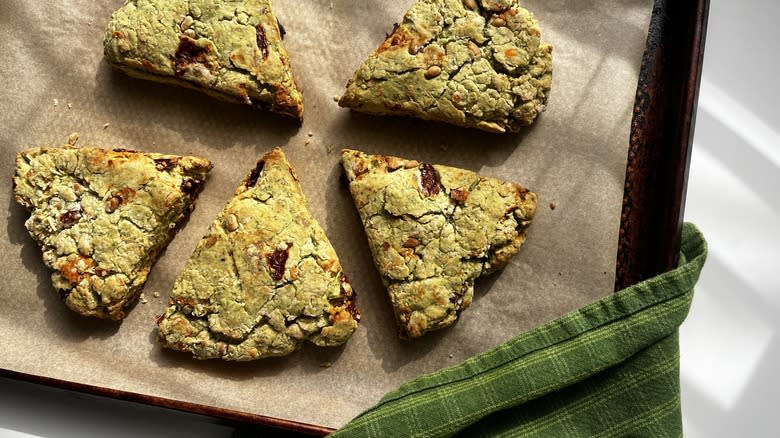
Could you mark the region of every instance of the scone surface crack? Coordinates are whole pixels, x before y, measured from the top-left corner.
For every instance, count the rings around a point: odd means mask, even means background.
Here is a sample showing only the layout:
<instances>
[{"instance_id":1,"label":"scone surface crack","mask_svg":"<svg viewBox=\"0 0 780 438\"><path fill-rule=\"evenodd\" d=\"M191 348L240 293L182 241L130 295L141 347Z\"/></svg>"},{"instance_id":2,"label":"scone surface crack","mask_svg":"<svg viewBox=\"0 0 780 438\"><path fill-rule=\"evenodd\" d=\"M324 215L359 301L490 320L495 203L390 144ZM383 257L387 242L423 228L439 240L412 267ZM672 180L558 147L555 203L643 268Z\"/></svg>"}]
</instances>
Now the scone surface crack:
<instances>
[{"instance_id":1,"label":"scone surface crack","mask_svg":"<svg viewBox=\"0 0 780 438\"><path fill-rule=\"evenodd\" d=\"M177 228L189 215L212 163L202 158L83 147L64 146L60 148L36 148L18 153L16 161L15 192L17 201L32 211L25 225L33 239L42 247L44 264L53 270L52 281L66 305L82 315L116 319L124 318L127 308L135 302L158 255L174 235Z\"/></svg>"},{"instance_id":2,"label":"scone surface crack","mask_svg":"<svg viewBox=\"0 0 780 438\"><path fill-rule=\"evenodd\" d=\"M350 190L364 226L370 249L388 292L402 336L413 338L450 325L457 319L461 311L471 304L475 280L480 276L504 267L522 245L536 208L536 195L519 185L481 176L470 171L394 157L371 155L352 150L343 150L342 163L350 184Z\"/></svg>"},{"instance_id":3,"label":"scone surface crack","mask_svg":"<svg viewBox=\"0 0 780 438\"><path fill-rule=\"evenodd\" d=\"M533 14L520 6L518 0L418 0L382 44L357 70L338 104L358 111L382 115L406 115L494 132L517 132L524 126L530 125L545 108L552 83L552 46L541 40L541 31Z\"/></svg>"},{"instance_id":4,"label":"scone surface crack","mask_svg":"<svg viewBox=\"0 0 780 438\"><path fill-rule=\"evenodd\" d=\"M284 114L300 120L303 114L302 96L294 80L287 52L282 43L283 36L269 0L127 0L124 6L112 14L105 36L104 51L108 62L132 76L193 88L223 100L250 105Z\"/></svg>"},{"instance_id":5,"label":"scone surface crack","mask_svg":"<svg viewBox=\"0 0 780 438\"><path fill-rule=\"evenodd\" d=\"M354 294L335 252L321 227L310 213L296 175L278 147L263 157L216 218L175 283L166 312L159 321L159 338L165 347L189 352L198 359L218 358L241 361L289 354L308 341L319 346L336 346L345 343L357 327L359 314L355 307Z\"/></svg>"}]
</instances>

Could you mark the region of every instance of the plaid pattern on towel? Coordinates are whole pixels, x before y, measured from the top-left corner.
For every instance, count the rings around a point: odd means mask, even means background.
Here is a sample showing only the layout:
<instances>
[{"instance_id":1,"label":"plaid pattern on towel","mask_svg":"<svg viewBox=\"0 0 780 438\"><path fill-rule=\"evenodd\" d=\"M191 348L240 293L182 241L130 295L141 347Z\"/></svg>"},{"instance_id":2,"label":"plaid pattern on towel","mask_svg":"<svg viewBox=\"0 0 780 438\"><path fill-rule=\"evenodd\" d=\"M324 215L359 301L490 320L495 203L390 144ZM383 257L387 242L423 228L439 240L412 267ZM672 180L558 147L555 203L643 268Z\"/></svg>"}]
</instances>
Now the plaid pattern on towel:
<instances>
[{"instance_id":1,"label":"plaid pattern on towel","mask_svg":"<svg viewBox=\"0 0 780 438\"><path fill-rule=\"evenodd\" d=\"M706 258L706 243L700 231L691 223L683 226L679 267L673 270L628 288L540 327L453 367L417 378L383 397L380 402L331 435L335 437L437 437L459 435L468 437L487 436L553 437L682 437L680 401L678 328L688 314L693 294L693 289Z\"/></svg>"}]
</instances>

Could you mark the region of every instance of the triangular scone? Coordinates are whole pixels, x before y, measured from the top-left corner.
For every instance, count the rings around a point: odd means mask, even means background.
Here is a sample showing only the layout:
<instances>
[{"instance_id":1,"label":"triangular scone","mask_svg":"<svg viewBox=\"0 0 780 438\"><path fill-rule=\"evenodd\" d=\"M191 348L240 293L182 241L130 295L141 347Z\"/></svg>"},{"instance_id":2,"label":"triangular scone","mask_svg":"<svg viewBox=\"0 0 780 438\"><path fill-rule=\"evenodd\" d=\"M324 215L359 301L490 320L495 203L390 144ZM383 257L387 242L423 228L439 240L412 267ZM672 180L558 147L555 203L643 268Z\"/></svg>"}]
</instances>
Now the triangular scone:
<instances>
[{"instance_id":1,"label":"triangular scone","mask_svg":"<svg viewBox=\"0 0 780 438\"><path fill-rule=\"evenodd\" d=\"M527 228L536 211L536 195L515 184L481 176L471 171L385 156L369 155L353 150L343 150L342 163L349 181L349 187L363 223L374 260L389 294L402 337L415 338L427 332L451 325L458 317L460 312L471 304L474 280L483 274L502 268L519 249L525 240Z\"/></svg>"},{"instance_id":2,"label":"triangular scone","mask_svg":"<svg viewBox=\"0 0 780 438\"><path fill-rule=\"evenodd\" d=\"M165 313L158 322L160 343L169 348L189 352L198 359L218 358L242 361L289 354L307 340L319 346L335 346L345 343L357 327L359 315L354 302L355 296L333 248L321 227L311 214L294 171L277 147L260 160L213 223L176 281Z\"/></svg>"},{"instance_id":3,"label":"triangular scone","mask_svg":"<svg viewBox=\"0 0 780 438\"><path fill-rule=\"evenodd\" d=\"M44 265L54 270L52 277L53 284L68 307L82 315L118 320L124 318L127 307L135 302L158 255L173 237L179 225L187 218L194 207L195 200L212 165L204 158L136 152L121 149L109 150L96 148L63 146L34 148L17 154L14 182L16 200L32 212L25 225L31 236L42 248Z\"/></svg>"},{"instance_id":4,"label":"triangular scone","mask_svg":"<svg viewBox=\"0 0 780 438\"><path fill-rule=\"evenodd\" d=\"M287 52L282 43L283 33L273 12L270 0L126 0L125 5L113 13L107 28L104 43L105 56L109 63L132 76L196 89L223 100L246 104L288 115L301 120L303 113L302 96L294 81Z\"/></svg>"},{"instance_id":5,"label":"triangular scone","mask_svg":"<svg viewBox=\"0 0 780 438\"><path fill-rule=\"evenodd\" d=\"M552 46L540 40L540 29L533 15L519 5L518 0L418 0L382 44L357 71L338 104L362 112L383 115L406 115L494 132L519 131L522 126L530 125L546 105L552 81Z\"/></svg>"}]
</instances>

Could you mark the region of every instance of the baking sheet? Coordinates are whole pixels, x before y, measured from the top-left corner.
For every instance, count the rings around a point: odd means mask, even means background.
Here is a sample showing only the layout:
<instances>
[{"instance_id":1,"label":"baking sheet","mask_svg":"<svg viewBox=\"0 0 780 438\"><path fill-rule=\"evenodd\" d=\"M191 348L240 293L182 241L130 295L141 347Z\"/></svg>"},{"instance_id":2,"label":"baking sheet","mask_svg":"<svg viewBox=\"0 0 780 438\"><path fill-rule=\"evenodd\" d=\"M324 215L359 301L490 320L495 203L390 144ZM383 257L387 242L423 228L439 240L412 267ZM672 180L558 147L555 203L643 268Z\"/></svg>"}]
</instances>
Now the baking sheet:
<instances>
[{"instance_id":1,"label":"baking sheet","mask_svg":"<svg viewBox=\"0 0 780 438\"><path fill-rule=\"evenodd\" d=\"M554 45L554 83L548 109L534 126L517 135L496 135L404 118L375 117L351 113L334 103L355 69L401 18L413 1L275 0L275 9L287 32L285 39L296 77L304 92L306 112L302 127L279 116L213 100L195 92L133 79L112 70L102 59L103 30L112 11L123 2L5 0L0 5L0 71L6 88L0 95L0 173L7 183L0 188L3 236L0 247L7 263L0 276L0 368L81 383L329 427L339 427L408 379L454 364L605 295L612 291L629 129L637 77L652 7L651 0L525 1L541 22L544 38ZM200 237L257 158L273 146L282 146L298 172L314 216L322 222L356 290L363 318L360 328L344 347L324 350L310 345L290 356L249 363L197 362L182 354L163 350L156 344L154 320L162 311L175 278ZM62 144L72 131L80 132L80 144L206 156L216 163L194 213L156 264L145 288L146 304L138 304L122 323L84 319L65 308L52 287L38 248L23 228L28 213L14 202L10 183L15 152L32 146ZM456 325L414 341L398 340L393 317L348 191L339 180L338 151L343 146L466 168L526 185L540 196L540 206L526 244L505 270L477 281L474 302Z\"/></svg>"}]
</instances>

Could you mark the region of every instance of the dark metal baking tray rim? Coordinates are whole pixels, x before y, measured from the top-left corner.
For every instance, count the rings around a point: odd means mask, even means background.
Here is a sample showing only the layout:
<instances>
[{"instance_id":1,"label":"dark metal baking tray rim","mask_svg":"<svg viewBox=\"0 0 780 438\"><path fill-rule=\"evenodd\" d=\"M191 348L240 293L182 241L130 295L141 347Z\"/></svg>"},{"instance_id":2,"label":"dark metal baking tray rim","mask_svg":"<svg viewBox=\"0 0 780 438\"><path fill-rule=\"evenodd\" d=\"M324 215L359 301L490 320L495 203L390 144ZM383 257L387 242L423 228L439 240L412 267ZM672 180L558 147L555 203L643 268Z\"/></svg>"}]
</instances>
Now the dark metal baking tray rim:
<instances>
[{"instance_id":1,"label":"dark metal baking tray rim","mask_svg":"<svg viewBox=\"0 0 780 438\"><path fill-rule=\"evenodd\" d=\"M0 368L0 377L4 377L98 396L159 407L194 414L198 414L239 423L257 424L273 428L284 429L309 435L318 436L323 436L333 431L331 428L243 412L183 401L91 385L19 372Z\"/></svg>"},{"instance_id":2,"label":"dark metal baking tray rim","mask_svg":"<svg viewBox=\"0 0 780 438\"><path fill-rule=\"evenodd\" d=\"M674 268L677 264L690 158L691 153L709 7L709 0L680 1L676 0L655 0L646 46L639 77L631 128L617 253L615 290L619 290Z\"/></svg>"},{"instance_id":3,"label":"dark metal baking tray rim","mask_svg":"<svg viewBox=\"0 0 780 438\"><path fill-rule=\"evenodd\" d=\"M677 263L688 173L709 6L709 0L680 1L674 0L655 0L646 46L639 77L632 121L617 256L615 289L619 290L673 268ZM256 424L311 435L323 436L333 431L331 428L182 401L78 383L8 370L0 368L0 376L84 393L208 416L233 422Z\"/></svg>"}]
</instances>

